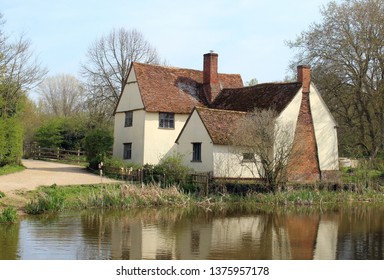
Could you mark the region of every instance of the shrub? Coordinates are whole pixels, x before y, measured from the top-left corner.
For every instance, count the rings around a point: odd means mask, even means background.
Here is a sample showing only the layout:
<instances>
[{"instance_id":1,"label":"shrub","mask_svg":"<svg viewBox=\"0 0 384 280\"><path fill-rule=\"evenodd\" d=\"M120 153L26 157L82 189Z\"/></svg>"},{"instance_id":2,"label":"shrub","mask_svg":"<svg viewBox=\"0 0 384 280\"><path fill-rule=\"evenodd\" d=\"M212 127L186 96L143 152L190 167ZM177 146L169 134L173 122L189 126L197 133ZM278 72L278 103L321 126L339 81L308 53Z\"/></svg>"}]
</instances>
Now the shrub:
<instances>
[{"instance_id":1,"label":"shrub","mask_svg":"<svg viewBox=\"0 0 384 280\"><path fill-rule=\"evenodd\" d=\"M16 117L3 118L5 119L0 118L0 167L10 164L20 164L22 155L23 128L21 121Z\"/></svg>"},{"instance_id":2,"label":"shrub","mask_svg":"<svg viewBox=\"0 0 384 280\"><path fill-rule=\"evenodd\" d=\"M104 161L107 157L112 148L113 144L113 137L111 131L106 129L98 128L93 130L92 130L85 136L84 141L84 149L87 156L87 160L89 164L89 167L93 169L97 169L99 161Z\"/></svg>"},{"instance_id":3,"label":"shrub","mask_svg":"<svg viewBox=\"0 0 384 280\"><path fill-rule=\"evenodd\" d=\"M4 197L5 197L5 193L1 191L0 192L0 199Z\"/></svg>"},{"instance_id":4,"label":"shrub","mask_svg":"<svg viewBox=\"0 0 384 280\"><path fill-rule=\"evenodd\" d=\"M192 171L189 167L185 166L182 162L183 156L178 153L174 153L173 155L165 157L160 161L158 165L153 166L153 170L151 170L153 177L155 181L159 181L165 185L181 184L186 183L188 176Z\"/></svg>"},{"instance_id":5,"label":"shrub","mask_svg":"<svg viewBox=\"0 0 384 280\"><path fill-rule=\"evenodd\" d=\"M135 170L139 169L140 167L140 165L131 162L127 162L121 159L120 159L112 157L110 158L105 158L104 161L104 166L120 168L120 167L127 168L131 168L131 167Z\"/></svg>"},{"instance_id":6,"label":"shrub","mask_svg":"<svg viewBox=\"0 0 384 280\"><path fill-rule=\"evenodd\" d=\"M48 121L39 128L36 132L35 138L39 146L50 148L62 147L61 146L61 145L63 141L62 129L63 125L63 120L61 119L53 119Z\"/></svg>"}]
</instances>

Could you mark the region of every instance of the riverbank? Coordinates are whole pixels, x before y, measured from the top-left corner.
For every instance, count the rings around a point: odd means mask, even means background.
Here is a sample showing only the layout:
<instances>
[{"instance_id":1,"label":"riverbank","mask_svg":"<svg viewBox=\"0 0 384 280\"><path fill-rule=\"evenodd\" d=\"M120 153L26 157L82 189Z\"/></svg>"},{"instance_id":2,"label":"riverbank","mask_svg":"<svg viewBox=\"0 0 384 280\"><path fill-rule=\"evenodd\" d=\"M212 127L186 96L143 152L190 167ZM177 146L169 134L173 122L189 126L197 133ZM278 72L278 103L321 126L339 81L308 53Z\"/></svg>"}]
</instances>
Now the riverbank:
<instances>
[{"instance_id":1,"label":"riverbank","mask_svg":"<svg viewBox=\"0 0 384 280\"><path fill-rule=\"evenodd\" d=\"M230 207L232 205L242 205L246 207L265 207L269 208L277 206L317 206L325 208L347 203L357 203L384 204L384 189L368 189L357 192L349 190L337 190L295 189L271 193L259 193L255 192L244 195L227 194L213 195L207 197L183 192L175 186L164 188L156 185L139 186L116 183L112 184L78 185L74 186L59 186L55 185L42 187L31 191L20 192L13 197L1 197L0 202L1 208L10 207L17 209L19 215L51 213L68 210L77 210L93 208L122 209L175 207L190 207L195 206L209 209Z\"/></svg>"}]
</instances>

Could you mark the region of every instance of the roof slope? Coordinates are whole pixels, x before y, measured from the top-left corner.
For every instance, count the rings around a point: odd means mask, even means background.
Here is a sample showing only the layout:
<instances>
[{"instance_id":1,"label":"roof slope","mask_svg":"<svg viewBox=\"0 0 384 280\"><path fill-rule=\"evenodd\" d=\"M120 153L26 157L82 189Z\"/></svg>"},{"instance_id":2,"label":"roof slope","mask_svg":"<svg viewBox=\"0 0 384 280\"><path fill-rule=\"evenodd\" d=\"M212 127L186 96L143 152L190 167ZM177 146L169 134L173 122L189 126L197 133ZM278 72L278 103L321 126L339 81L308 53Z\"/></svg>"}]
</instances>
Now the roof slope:
<instances>
[{"instance_id":1,"label":"roof slope","mask_svg":"<svg viewBox=\"0 0 384 280\"><path fill-rule=\"evenodd\" d=\"M199 107L196 107L196 110L199 115L211 138L214 144L227 145L231 143L231 138L236 132L237 127L239 122L246 116L246 112L241 112L225 110L211 109Z\"/></svg>"},{"instance_id":2,"label":"roof slope","mask_svg":"<svg viewBox=\"0 0 384 280\"><path fill-rule=\"evenodd\" d=\"M303 85L300 83L295 82L293 83L270 83L260 84L253 86L240 88L224 89L221 92L211 105L212 108L227 110L242 111L247 112L251 111L255 108L264 109L275 109L279 114L291 102L293 98Z\"/></svg>"},{"instance_id":3,"label":"roof slope","mask_svg":"<svg viewBox=\"0 0 384 280\"><path fill-rule=\"evenodd\" d=\"M135 72L142 99L146 110L152 112L163 112L186 113L190 113L195 106L207 106L207 102L203 90L203 72L197 70L177 68L146 64L134 62L131 67ZM243 86L241 76L237 74L219 74L220 83L222 88L234 88Z\"/></svg>"}]
</instances>

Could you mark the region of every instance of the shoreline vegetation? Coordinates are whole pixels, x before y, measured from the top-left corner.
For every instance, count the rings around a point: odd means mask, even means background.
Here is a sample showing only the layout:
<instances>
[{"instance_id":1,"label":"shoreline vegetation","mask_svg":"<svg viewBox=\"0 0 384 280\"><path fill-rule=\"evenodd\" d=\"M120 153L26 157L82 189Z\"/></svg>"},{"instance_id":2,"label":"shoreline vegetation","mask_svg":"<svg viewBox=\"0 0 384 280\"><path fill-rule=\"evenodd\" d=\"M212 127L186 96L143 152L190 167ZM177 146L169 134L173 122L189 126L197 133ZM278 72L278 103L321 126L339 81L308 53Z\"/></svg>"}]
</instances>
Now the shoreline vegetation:
<instances>
[{"instance_id":1,"label":"shoreline vegetation","mask_svg":"<svg viewBox=\"0 0 384 280\"><path fill-rule=\"evenodd\" d=\"M61 186L54 185L50 186L42 186L32 191L18 191L11 194L0 192L0 223L14 223L19 215L34 215L48 213L55 213L68 210L97 209L129 209L179 207L200 207L207 210L226 209L232 207L245 207L251 209L274 209L278 207L293 207L306 206L323 208L336 207L346 204L357 203L366 203L374 205L384 205L384 172L382 168L375 170L368 168L342 169L338 183L324 183L304 185L291 185L279 190L272 191L261 185L230 182L212 182L209 195L205 195L206 188L188 184L181 185L174 183L164 187L161 182L142 184L130 184L126 182L107 184ZM24 168L3 168L8 173L20 171Z\"/></svg>"},{"instance_id":2,"label":"shoreline vegetation","mask_svg":"<svg viewBox=\"0 0 384 280\"><path fill-rule=\"evenodd\" d=\"M374 189L370 188L358 191L354 190L330 190L314 188L302 188L266 193L252 192L245 195L231 194L222 194L205 196L187 193L174 186L163 188L156 184L151 184L143 186L123 184L109 184L62 186L53 185L40 187L36 190L20 194L27 199L27 203L19 206L19 213L33 215L58 212L70 210L95 209L132 209L173 207L177 208L190 207L199 207L209 210L239 206L258 209L265 208L271 209L275 207L306 206L326 208L351 203L357 203L384 204L384 188ZM11 205L5 205L4 209L0 211L0 222L14 222L17 218L16 209Z\"/></svg>"}]
</instances>

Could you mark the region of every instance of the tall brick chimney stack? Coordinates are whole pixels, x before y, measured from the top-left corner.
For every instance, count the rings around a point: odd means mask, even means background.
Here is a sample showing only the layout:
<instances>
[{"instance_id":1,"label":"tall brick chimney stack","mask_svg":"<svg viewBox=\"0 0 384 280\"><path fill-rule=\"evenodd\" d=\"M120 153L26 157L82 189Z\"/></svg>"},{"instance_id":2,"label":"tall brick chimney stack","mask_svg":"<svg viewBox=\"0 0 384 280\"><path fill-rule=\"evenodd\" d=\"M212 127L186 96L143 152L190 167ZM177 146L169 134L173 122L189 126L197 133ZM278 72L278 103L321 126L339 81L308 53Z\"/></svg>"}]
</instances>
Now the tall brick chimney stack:
<instances>
[{"instance_id":1,"label":"tall brick chimney stack","mask_svg":"<svg viewBox=\"0 0 384 280\"><path fill-rule=\"evenodd\" d=\"M293 144L290 157L288 161L288 181L307 182L315 182L321 180L321 174L319 162L315 130L312 116L310 100L310 66L306 65L297 66L297 82L302 83L302 90L301 103L297 120Z\"/></svg>"},{"instance_id":2,"label":"tall brick chimney stack","mask_svg":"<svg viewBox=\"0 0 384 280\"><path fill-rule=\"evenodd\" d=\"M211 51L210 53L204 54L203 77L203 86L207 99L209 103L213 102L215 98L216 98L220 91L220 87L218 71L218 54Z\"/></svg>"},{"instance_id":3,"label":"tall brick chimney stack","mask_svg":"<svg viewBox=\"0 0 384 280\"><path fill-rule=\"evenodd\" d=\"M305 93L309 93L310 91L310 84L311 80L310 75L311 74L310 67L309 65L301 65L297 66L297 82L302 83L302 92Z\"/></svg>"}]
</instances>

